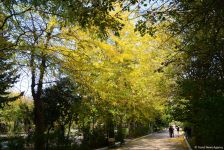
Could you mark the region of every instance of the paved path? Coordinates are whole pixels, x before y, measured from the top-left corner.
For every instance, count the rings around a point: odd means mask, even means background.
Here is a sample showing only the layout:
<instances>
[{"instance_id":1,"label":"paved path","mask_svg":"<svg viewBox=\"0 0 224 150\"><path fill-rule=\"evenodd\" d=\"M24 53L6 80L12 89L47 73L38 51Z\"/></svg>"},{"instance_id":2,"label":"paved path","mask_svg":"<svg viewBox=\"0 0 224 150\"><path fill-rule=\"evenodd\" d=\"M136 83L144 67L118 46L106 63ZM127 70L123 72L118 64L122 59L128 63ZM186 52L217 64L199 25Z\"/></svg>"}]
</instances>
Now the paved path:
<instances>
[{"instance_id":1,"label":"paved path","mask_svg":"<svg viewBox=\"0 0 224 150\"><path fill-rule=\"evenodd\" d=\"M165 130L159 133L154 133L142 138L135 140L131 141L119 148L116 149L119 150L187 150L187 147L184 141L184 139L182 135L181 134L178 138L176 133L174 138L170 138L168 132L168 130Z\"/></svg>"}]
</instances>

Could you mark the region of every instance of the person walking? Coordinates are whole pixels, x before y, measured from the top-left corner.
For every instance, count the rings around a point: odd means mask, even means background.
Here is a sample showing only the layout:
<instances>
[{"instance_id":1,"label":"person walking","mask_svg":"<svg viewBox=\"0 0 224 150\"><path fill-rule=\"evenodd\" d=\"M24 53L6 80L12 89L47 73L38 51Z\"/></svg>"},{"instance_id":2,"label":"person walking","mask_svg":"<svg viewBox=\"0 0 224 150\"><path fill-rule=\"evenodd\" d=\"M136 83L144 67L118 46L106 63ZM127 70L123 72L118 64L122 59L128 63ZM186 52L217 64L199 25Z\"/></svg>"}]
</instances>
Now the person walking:
<instances>
[{"instance_id":1,"label":"person walking","mask_svg":"<svg viewBox=\"0 0 224 150\"><path fill-rule=\"evenodd\" d=\"M174 130L172 126L170 126L169 129L169 134L171 138L174 137Z\"/></svg>"},{"instance_id":2,"label":"person walking","mask_svg":"<svg viewBox=\"0 0 224 150\"><path fill-rule=\"evenodd\" d=\"M179 131L180 129L178 125L176 128L178 137L179 137Z\"/></svg>"}]
</instances>

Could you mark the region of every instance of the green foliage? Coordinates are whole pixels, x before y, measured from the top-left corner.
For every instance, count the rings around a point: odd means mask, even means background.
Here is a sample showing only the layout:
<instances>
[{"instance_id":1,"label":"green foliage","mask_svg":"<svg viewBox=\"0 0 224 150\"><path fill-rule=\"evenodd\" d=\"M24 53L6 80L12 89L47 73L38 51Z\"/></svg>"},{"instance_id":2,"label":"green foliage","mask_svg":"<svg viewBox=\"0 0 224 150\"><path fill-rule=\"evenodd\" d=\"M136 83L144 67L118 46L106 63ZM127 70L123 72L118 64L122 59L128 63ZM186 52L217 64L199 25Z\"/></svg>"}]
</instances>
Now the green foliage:
<instances>
[{"instance_id":1,"label":"green foliage","mask_svg":"<svg viewBox=\"0 0 224 150\"><path fill-rule=\"evenodd\" d=\"M108 141L104 134L105 134L104 129L103 131L102 127L96 127L98 128L93 128L95 129L91 132L93 133L90 133L89 146L94 148L98 148L107 146L108 145Z\"/></svg>"},{"instance_id":2,"label":"green foliage","mask_svg":"<svg viewBox=\"0 0 224 150\"><path fill-rule=\"evenodd\" d=\"M11 138L9 139L8 148L10 150L20 149L21 150L25 149L24 145L25 147L25 140L20 137L14 137L16 138Z\"/></svg>"},{"instance_id":3,"label":"green foliage","mask_svg":"<svg viewBox=\"0 0 224 150\"><path fill-rule=\"evenodd\" d=\"M212 1L208 0L198 1L190 1L181 0L176 1L175 8L169 10L169 17L172 18L172 23L170 27L170 31L181 38L181 43L177 46L179 50L179 54L175 58L176 73L178 74L177 81L178 86L176 88L176 98L171 103L171 113L173 114L174 118L180 121L187 121L191 124L193 129L194 143L197 145L223 145L222 136L224 132L223 125L224 121L223 116L223 95L224 91L223 82L224 81L223 76L223 39L224 35L223 20L224 8L219 6L223 5L223 2L219 0Z\"/></svg>"},{"instance_id":4,"label":"green foliage","mask_svg":"<svg viewBox=\"0 0 224 150\"><path fill-rule=\"evenodd\" d=\"M77 115L80 103L81 103L81 96L78 91L79 85L76 83L74 83L67 78L63 78L54 85L51 87L45 89L42 98L44 103L45 117L46 123L49 127L54 126L54 123L57 123L61 125L66 125L73 118L77 116L74 115Z\"/></svg>"},{"instance_id":5,"label":"green foliage","mask_svg":"<svg viewBox=\"0 0 224 150\"><path fill-rule=\"evenodd\" d=\"M9 103L9 106L5 106L4 109L0 110L0 121L1 123L6 125L7 129L7 133L10 134L14 135L20 132L28 132L28 128L32 126L33 115L32 110L32 104L31 100L25 100L21 98L20 99Z\"/></svg>"},{"instance_id":6,"label":"green foliage","mask_svg":"<svg viewBox=\"0 0 224 150\"><path fill-rule=\"evenodd\" d=\"M9 0L0 2L2 8L7 8L5 10L7 18L5 21L9 21L10 19L14 19L13 16L17 16L22 15L27 12L31 12L34 11L44 18L48 19L52 16L56 16L61 26L71 25L75 25L87 29L94 26L97 30L93 31L101 37L107 37L108 29L113 31L115 34L119 34L119 30L123 27L123 25L120 20L119 13L112 15L111 16L110 12L115 10L119 6L127 8L134 4L138 2L137 0L132 0L132 2L125 6L122 0L113 0L101 1L97 0L83 1L78 1L66 0L68 1L60 0L51 0L47 2L44 0L35 0L27 1L19 0L14 3L14 1ZM8 10L13 10L13 13Z\"/></svg>"},{"instance_id":7,"label":"green foliage","mask_svg":"<svg viewBox=\"0 0 224 150\"><path fill-rule=\"evenodd\" d=\"M14 96L10 96L10 92L8 90L12 87L15 82L16 84L17 79L19 76L18 74L17 76L17 71L14 65L15 65L15 63L13 59L13 51L9 49L11 43L7 42L6 39L2 36L0 36L0 67L1 65L0 72L0 108L4 107L7 104L11 101L15 101L21 95Z\"/></svg>"}]
</instances>

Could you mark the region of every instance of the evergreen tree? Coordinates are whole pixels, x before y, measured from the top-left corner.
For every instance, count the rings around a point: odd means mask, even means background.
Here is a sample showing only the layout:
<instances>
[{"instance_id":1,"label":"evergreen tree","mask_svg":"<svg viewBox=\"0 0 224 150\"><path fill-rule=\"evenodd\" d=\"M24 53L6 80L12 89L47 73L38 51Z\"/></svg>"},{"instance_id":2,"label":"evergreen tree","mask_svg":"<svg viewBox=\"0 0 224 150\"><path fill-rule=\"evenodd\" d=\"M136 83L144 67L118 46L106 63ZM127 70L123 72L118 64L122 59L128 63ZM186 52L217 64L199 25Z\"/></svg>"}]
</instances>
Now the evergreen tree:
<instances>
[{"instance_id":1,"label":"evergreen tree","mask_svg":"<svg viewBox=\"0 0 224 150\"><path fill-rule=\"evenodd\" d=\"M13 67L14 63L13 59L12 61L13 52L8 48L12 46L3 36L0 36L0 74L0 108L4 107L4 105L11 101L13 101L17 99L22 94L15 96L10 96L10 92L7 90L11 88L16 81L19 76L18 74L17 76L17 70Z\"/></svg>"}]
</instances>

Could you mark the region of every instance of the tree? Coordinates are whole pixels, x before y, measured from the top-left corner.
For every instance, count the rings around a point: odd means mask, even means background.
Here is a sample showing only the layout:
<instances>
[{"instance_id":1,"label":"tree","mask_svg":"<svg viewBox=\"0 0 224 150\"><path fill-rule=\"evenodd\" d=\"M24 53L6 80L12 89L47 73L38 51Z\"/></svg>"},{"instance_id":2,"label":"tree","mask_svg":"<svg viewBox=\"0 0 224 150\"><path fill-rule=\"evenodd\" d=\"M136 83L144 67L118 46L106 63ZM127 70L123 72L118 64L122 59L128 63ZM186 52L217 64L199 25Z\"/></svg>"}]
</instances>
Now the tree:
<instances>
[{"instance_id":1,"label":"tree","mask_svg":"<svg viewBox=\"0 0 224 150\"><path fill-rule=\"evenodd\" d=\"M120 32L120 37L114 36L112 32L106 41L101 41L95 38L95 35L90 30L86 32L76 28L68 29L64 28L62 29L61 38L68 41L75 41L75 49L71 49L72 46L66 47L62 45L55 47L55 50L63 49L62 53L65 53L72 57L63 57L62 62L62 66L68 73L71 78L82 84L89 95L89 105L93 107L91 112L93 120L93 124L100 120L108 124L108 128L113 130L116 125L123 124L136 124L141 122L144 125L154 121L162 114L164 109L163 104L170 95L169 87L173 84L173 80L165 74L170 70L169 66L164 72L157 72L165 58L172 54L175 49L171 43L176 42L174 39L170 39L170 44L160 45L170 36L165 34L162 30L156 34L156 38L146 35L143 37L139 34L134 32L134 26L130 20L129 22L127 15L123 18L125 26Z\"/></svg>"},{"instance_id":2,"label":"tree","mask_svg":"<svg viewBox=\"0 0 224 150\"><path fill-rule=\"evenodd\" d=\"M13 59L13 52L10 48L12 44L8 42L7 41L3 35L1 35L0 38L0 67L1 65L0 72L0 108L2 108L7 104L10 102L15 100L21 96L21 94L16 96L10 96L10 92L8 90L16 83L19 76L18 74L17 76L17 70L15 66L15 62Z\"/></svg>"},{"instance_id":3,"label":"tree","mask_svg":"<svg viewBox=\"0 0 224 150\"><path fill-rule=\"evenodd\" d=\"M74 83L67 78L63 78L60 80L54 85L45 89L41 98L43 101L44 105L45 119L45 123L48 129L48 133L53 128L60 130L61 134L59 139L59 143L64 143L65 139L65 126L68 125L69 130L67 136L69 137L70 128L74 120L77 116L78 115L76 110L79 108L81 101L82 97L78 90L79 86L77 83Z\"/></svg>"},{"instance_id":4,"label":"tree","mask_svg":"<svg viewBox=\"0 0 224 150\"><path fill-rule=\"evenodd\" d=\"M195 145L222 145L222 136L224 132L222 127L224 123L223 117L223 111L220 111L224 108L223 101L223 68L224 70L223 61L223 41L224 34L223 21L223 14L224 10L222 1L217 0L213 1L181 2L180 8L189 13L179 14L178 13L176 25L185 32L182 34L185 45L181 51L185 54L181 59L185 62L183 66L183 71L180 76L179 81L179 95L188 100L190 104L190 114L193 119L188 121L193 124L195 140Z\"/></svg>"}]
</instances>

